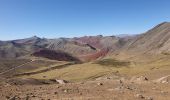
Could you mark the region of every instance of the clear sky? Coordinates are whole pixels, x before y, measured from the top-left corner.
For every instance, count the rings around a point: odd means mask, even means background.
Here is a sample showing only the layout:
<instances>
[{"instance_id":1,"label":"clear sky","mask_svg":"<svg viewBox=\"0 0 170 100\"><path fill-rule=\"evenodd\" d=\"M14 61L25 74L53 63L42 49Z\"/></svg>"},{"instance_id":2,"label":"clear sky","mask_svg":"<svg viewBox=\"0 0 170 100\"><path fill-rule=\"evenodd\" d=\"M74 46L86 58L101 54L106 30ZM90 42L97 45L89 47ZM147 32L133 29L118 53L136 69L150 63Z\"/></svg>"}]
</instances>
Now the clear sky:
<instances>
[{"instance_id":1,"label":"clear sky","mask_svg":"<svg viewBox=\"0 0 170 100\"><path fill-rule=\"evenodd\" d=\"M130 34L135 34L142 33L146 31L156 25L162 22L166 21L170 21L170 0L0 0L0 40L8 40L28 37L36 35L40 37L52 38L65 37L72 37L88 35L96 35L100 34L105 35Z\"/></svg>"}]
</instances>

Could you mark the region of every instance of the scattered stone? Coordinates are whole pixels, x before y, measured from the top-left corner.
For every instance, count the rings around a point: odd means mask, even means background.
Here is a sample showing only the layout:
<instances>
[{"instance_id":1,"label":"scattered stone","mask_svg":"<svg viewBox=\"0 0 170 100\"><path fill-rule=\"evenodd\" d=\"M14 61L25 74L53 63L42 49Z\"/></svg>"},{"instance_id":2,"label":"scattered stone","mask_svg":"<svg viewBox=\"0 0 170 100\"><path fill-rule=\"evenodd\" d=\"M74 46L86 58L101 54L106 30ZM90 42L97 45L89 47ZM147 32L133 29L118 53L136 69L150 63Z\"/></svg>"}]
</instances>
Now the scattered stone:
<instances>
[{"instance_id":1,"label":"scattered stone","mask_svg":"<svg viewBox=\"0 0 170 100\"><path fill-rule=\"evenodd\" d=\"M124 82L121 80L119 80L119 83L122 84Z\"/></svg>"},{"instance_id":2,"label":"scattered stone","mask_svg":"<svg viewBox=\"0 0 170 100\"><path fill-rule=\"evenodd\" d=\"M26 100L30 100L28 99L30 98L27 94L26 99Z\"/></svg>"},{"instance_id":3,"label":"scattered stone","mask_svg":"<svg viewBox=\"0 0 170 100\"><path fill-rule=\"evenodd\" d=\"M110 76L104 76L106 77L101 77L94 79L97 80L109 80L114 78Z\"/></svg>"},{"instance_id":4,"label":"scattered stone","mask_svg":"<svg viewBox=\"0 0 170 100\"><path fill-rule=\"evenodd\" d=\"M119 73L119 71L114 72L117 73Z\"/></svg>"},{"instance_id":5,"label":"scattered stone","mask_svg":"<svg viewBox=\"0 0 170 100\"><path fill-rule=\"evenodd\" d=\"M115 88L114 90L119 91L123 89L124 88L120 86L120 87Z\"/></svg>"},{"instance_id":6,"label":"scattered stone","mask_svg":"<svg viewBox=\"0 0 170 100\"><path fill-rule=\"evenodd\" d=\"M32 97L37 97L34 95L32 95Z\"/></svg>"},{"instance_id":7,"label":"scattered stone","mask_svg":"<svg viewBox=\"0 0 170 100\"><path fill-rule=\"evenodd\" d=\"M60 84L65 84L69 82L65 80L60 80L56 79L55 81Z\"/></svg>"},{"instance_id":8,"label":"scattered stone","mask_svg":"<svg viewBox=\"0 0 170 100\"><path fill-rule=\"evenodd\" d=\"M101 86L102 85L104 84L102 83L97 83L97 85Z\"/></svg>"},{"instance_id":9,"label":"scattered stone","mask_svg":"<svg viewBox=\"0 0 170 100\"><path fill-rule=\"evenodd\" d=\"M141 76L139 77L132 77L130 81L133 82L141 83L142 82L147 82L149 79L145 76Z\"/></svg>"},{"instance_id":10,"label":"scattered stone","mask_svg":"<svg viewBox=\"0 0 170 100\"><path fill-rule=\"evenodd\" d=\"M112 78L108 77L106 77L107 80L108 78L108 80Z\"/></svg>"},{"instance_id":11,"label":"scattered stone","mask_svg":"<svg viewBox=\"0 0 170 100\"><path fill-rule=\"evenodd\" d=\"M168 80L165 80L160 83L169 83Z\"/></svg>"},{"instance_id":12,"label":"scattered stone","mask_svg":"<svg viewBox=\"0 0 170 100\"><path fill-rule=\"evenodd\" d=\"M59 93L58 92L54 92L55 95Z\"/></svg>"},{"instance_id":13,"label":"scattered stone","mask_svg":"<svg viewBox=\"0 0 170 100\"><path fill-rule=\"evenodd\" d=\"M57 86L57 88L60 88L62 86Z\"/></svg>"},{"instance_id":14,"label":"scattered stone","mask_svg":"<svg viewBox=\"0 0 170 100\"><path fill-rule=\"evenodd\" d=\"M169 92L161 91L162 94L167 94Z\"/></svg>"},{"instance_id":15,"label":"scattered stone","mask_svg":"<svg viewBox=\"0 0 170 100\"><path fill-rule=\"evenodd\" d=\"M137 94L134 96L140 99L151 100L153 100L153 97L147 96L149 97L146 97L141 94Z\"/></svg>"},{"instance_id":16,"label":"scattered stone","mask_svg":"<svg viewBox=\"0 0 170 100\"><path fill-rule=\"evenodd\" d=\"M9 100L20 100L21 98L17 96L12 96L14 97L9 98Z\"/></svg>"},{"instance_id":17,"label":"scattered stone","mask_svg":"<svg viewBox=\"0 0 170 100\"><path fill-rule=\"evenodd\" d=\"M10 99L10 96L6 96L6 99Z\"/></svg>"},{"instance_id":18,"label":"scattered stone","mask_svg":"<svg viewBox=\"0 0 170 100\"><path fill-rule=\"evenodd\" d=\"M152 67L151 69L150 67L150 70L154 70L155 68L156 67Z\"/></svg>"},{"instance_id":19,"label":"scattered stone","mask_svg":"<svg viewBox=\"0 0 170 100\"><path fill-rule=\"evenodd\" d=\"M143 99L146 98L141 94L136 94L135 97Z\"/></svg>"},{"instance_id":20,"label":"scattered stone","mask_svg":"<svg viewBox=\"0 0 170 100\"><path fill-rule=\"evenodd\" d=\"M145 97L146 100L153 100L153 97Z\"/></svg>"},{"instance_id":21,"label":"scattered stone","mask_svg":"<svg viewBox=\"0 0 170 100\"><path fill-rule=\"evenodd\" d=\"M134 90L129 86L127 86L126 89L130 90Z\"/></svg>"},{"instance_id":22,"label":"scattered stone","mask_svg":"<svg viewBox=\"0 0 170 100\"><path fill-rule=\"evenodd\" d=\"M68 93L68 90L66 89L62 92Z\"/></svg>"},{"instance_id":23,"label":"scattered stone","mask_svg":"<svg viewBox=\"0 0 170 100\"><path fill-rule=\"evenodd\" d=\"M4 87L8 87L12 85L8 84L7 82L4 86Z\"/></svg>"},{"instance_id":24,"label":"scattered stone","mask_svg":"<svg viewBox=\"0 0 170 100\"><path fill-rule=\"evenodd\" d=\"M169 83L170 81L170 75L167 76L163 77L162 77L156 80L154 80L154 82L161 83Z\"/></svg>"},{"instance_id":25,"label":"scattered stone","mask_svg":"<svg viewBox=\"0 0 170 100\"><path fill-rule=\"evenodd\" d=\"M138 78L136 79L138 80L141 81L139 80L144 81L148 81L148 78L145 76L141 76Z\"/></svg>"}]
</instances>

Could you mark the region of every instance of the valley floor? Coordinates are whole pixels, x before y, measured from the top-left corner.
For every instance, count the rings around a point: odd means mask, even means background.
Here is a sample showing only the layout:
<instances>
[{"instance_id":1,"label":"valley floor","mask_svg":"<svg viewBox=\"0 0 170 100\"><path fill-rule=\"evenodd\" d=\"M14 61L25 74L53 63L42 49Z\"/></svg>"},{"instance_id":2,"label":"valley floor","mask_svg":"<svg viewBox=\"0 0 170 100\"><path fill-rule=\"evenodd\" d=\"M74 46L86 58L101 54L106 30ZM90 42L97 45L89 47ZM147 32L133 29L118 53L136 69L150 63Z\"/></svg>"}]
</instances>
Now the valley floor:
<instances>
[{"instance_id":1,"label":"valley floor","mask_svg":"<svg viewBox=\"0 0 170 100\"><path fill-rule=\"evenodd\" d=\"M6 99L13 100L169 100L170 96L170 84L168 83L156 83L150 80L139 78L140 79L130 80L122 78L116 79L112 77L102 77L104 78L99 78L93 81L79 82L74 83L58 84L37 85L13 85L5 84L0 86L0 94L1 100L8 100Z\"/></svg>"},{"instance_id":2,"label":"valley floor","mask_svg":"<svg viewBox=\"0 0 170 100\"><path fill-rule=\"evenodd\" d=\"M160 59L158 58L145 61L146 59L142 60L134 59L128 59L125 61L121 60L119 61L112 58L97 62L92 62L80 64L76 64L68 62L63 62L43 60L38 59L26 65L14 70L17 72L11 71L0 76L1 81L0 82L0 100L170 100L170 57L168 56ZM54 80L58 80L56 79L67 80L69 83L59 84ZM4 78L8 75L15 75L12 77ZM20 60L17 65L20 65ZM12 61L11 65L14 63Z\"/></svg>"}]
</instances>

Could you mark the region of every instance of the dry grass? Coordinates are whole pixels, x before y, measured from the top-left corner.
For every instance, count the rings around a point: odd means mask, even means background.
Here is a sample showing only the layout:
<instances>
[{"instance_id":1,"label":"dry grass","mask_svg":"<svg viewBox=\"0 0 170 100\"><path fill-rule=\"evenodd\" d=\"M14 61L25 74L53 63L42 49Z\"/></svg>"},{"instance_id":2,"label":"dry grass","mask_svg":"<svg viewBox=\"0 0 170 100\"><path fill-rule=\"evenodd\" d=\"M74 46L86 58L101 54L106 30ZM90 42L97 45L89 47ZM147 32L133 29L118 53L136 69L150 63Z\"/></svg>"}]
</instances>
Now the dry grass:
<instances>
[{"instance_id":1,"label":"dry grass","mask_svg":"<svg viewBox=\"0 0 170 100\"><path fill-rule=\"evenodd\" d=\"M114 69L108 68L104 68L106 67L99 65L90 63L86 63L84 64L80 64L72 65L68 67L60 69L56 69L51 71L46 72L34 75L26 76L22 76L25 78L29 78L44 79L44 76L46 76L45 79L59 78L62 79L73 81L85 80L92 79L96 77L98 77L114 71Z\"/></svg>"},{"instance_id":2,"label":"dry grass","mask_svg":"<svg viewBox=\"0 0 170 100\"><path fill-rule=\"evenodd\" d=\"M23 59L0 59L0 72L2 72L6 70L10 69L17 66L27 62L31 60Z\"/></svg>"},{"instance_id":3,"label":"dry grass","mask_svg":"<svg viewBox=\"0 0 170 100\"><path fill-rule=\"evenodd\" d=\"M139 57L134 59L126 60L121 61L123 60L117 61L119 60L113 60L110 58L106 60L102 60L102 62L92 62L88 63L71 65L67 67L59 69L56 69L45 72L27 76L22 76L22 78L26 78L45 79L50 79L57 78L72 81L90 80L113 72L114 72L118 71L121 75L125 75L131 77L133 76L146 75L149 77L158 77L163 76L169 74L170 70L170 57L168 56L165 57L162 57L164 58L159 57L151 59L149 57L148 61L147 59L143 59L143 57ZM34 71L42 70L44 68L33 70ZM125 67L122 67L123 66Z\"/></svg>"},{"instance_id":4,"label":"dry grass","mask_svg":"<svg viewBox=\"0 0 170 100\"><path fill-rule=\"evenodd\" d=\"M46 61L40 60L42 61L37 61L26 65L23 67L17 70L21 73L28 72L34 72L47 69L48 68L50 68L56 66L62 65L68 63L66 62L56 61L54 62L50 61Z\"/></svg>"}]
</instances>

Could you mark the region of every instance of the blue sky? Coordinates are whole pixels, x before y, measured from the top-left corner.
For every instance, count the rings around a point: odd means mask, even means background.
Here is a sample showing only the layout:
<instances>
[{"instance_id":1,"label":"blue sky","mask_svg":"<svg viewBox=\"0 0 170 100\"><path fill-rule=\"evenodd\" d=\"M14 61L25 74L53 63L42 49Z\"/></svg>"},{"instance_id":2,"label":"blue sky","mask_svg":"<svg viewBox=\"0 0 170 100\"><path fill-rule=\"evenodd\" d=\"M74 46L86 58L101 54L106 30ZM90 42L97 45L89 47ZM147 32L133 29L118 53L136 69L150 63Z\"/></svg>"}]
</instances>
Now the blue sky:
<instances>
[{"instance_id":1,"label":"blue sky","mask_svg":"<svg viewBox=\"0 0 170 100\"><path fill-rule=\"evenodd\" d=\"M105 35L130 34L135 34L142 33L153 27L158 24L165 21L170 21L170 0L0 0L0 40L8 40L28 37L36 35L40 37L52 38L65 37L72 37L88 35L96 35L100 34Z\"/></svg>"}]
</instances>

